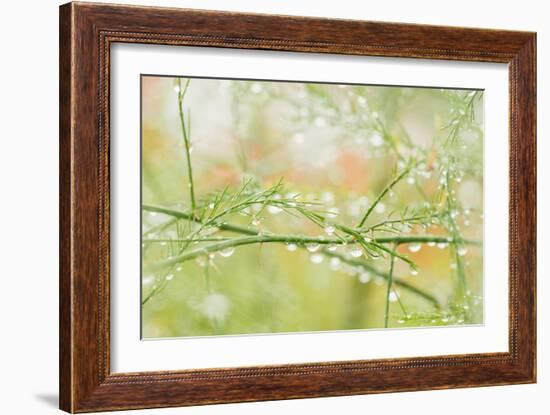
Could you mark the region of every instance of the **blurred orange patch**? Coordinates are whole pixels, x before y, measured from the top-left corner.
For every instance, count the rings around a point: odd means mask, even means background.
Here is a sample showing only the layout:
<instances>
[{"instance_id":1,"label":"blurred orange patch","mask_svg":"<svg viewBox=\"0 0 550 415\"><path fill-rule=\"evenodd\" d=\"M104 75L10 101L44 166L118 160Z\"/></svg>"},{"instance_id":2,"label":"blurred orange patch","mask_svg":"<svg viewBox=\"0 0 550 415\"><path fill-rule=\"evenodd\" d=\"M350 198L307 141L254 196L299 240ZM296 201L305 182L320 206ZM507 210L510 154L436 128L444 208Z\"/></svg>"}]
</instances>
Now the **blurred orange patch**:
<instances>
[{"instance_id":1,"label":"blurred orange patch","mask_svg":"<svg viewBox=\"0 0 550 415\"><path fill-rule=\"evenodd\" d=\"M342 183L345 188L352 191L361 192L366 192L368 185L369 169L368 160L358 154L347 151L341 151L338 156L336 163L341 170L342 174Z\"/></svg>"}]
</instances>

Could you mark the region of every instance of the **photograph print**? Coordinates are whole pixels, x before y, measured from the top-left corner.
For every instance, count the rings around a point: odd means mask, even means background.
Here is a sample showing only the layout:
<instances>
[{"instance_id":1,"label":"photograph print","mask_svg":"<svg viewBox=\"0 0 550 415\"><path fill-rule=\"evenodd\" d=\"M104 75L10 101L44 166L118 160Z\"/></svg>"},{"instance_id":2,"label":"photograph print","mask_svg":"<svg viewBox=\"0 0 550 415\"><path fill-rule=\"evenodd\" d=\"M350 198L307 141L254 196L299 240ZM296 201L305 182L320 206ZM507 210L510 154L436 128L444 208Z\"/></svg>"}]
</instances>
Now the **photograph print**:
<instances>
[{"instance_id":1,"label":"photograph print","mask_svg":"<svg viewBox=\"0 0 550 415\"><path fill-rule=\"evenodd\" d=\"M143 339L378 329L396 329L483 324L483 90L384 85L348 84L141 75L141 330Z\"/></svg>"}]
</instances>

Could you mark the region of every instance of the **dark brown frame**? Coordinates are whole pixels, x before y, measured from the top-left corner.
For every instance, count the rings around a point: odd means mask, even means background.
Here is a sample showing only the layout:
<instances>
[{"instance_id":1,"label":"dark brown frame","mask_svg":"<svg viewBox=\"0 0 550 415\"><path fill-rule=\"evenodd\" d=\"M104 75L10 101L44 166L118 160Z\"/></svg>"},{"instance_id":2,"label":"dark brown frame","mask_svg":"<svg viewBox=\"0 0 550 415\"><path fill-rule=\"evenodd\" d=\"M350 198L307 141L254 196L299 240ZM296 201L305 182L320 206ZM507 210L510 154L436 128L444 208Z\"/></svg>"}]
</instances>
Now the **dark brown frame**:
<instances>
[{"instance_id":1,"label":"dark brown frame","mask_svg":"<svg viewBox=\"0 0 550 415\"><path fill-rule=\"evenodd\" d=\"M60 7L60 408L70 412L81 412L327 396L524 383L535 382L536 376L536 66L536 33L280 16L82 3L70 3ZM510 187L509 352L398 359L312 363L277 366L136 373L110 373L109 337L109 67L110 45L115 42L180 45L434 59L508 63L509 67L510 103Z\"/></svg>"}]
</instances>

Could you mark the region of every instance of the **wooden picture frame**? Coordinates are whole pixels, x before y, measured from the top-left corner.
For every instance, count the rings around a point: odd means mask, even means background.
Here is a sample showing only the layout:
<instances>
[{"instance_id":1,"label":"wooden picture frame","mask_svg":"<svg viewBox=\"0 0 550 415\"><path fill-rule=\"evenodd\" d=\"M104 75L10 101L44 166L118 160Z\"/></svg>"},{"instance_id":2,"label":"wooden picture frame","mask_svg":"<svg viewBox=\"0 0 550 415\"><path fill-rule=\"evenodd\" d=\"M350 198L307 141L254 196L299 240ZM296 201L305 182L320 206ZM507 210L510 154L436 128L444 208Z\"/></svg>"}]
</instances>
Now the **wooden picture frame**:
<instances>
[{"instance_id":1,"label":"wooden picture frame","mask_svg":"<svg viewBox=\"0 0 550 415\"><path fill-rule=\"evenodd\" d=\"M79 3L70 3L60 7L60 408L69 412L83 412L329 396L527 383L536 382L536 39L535 33L448 27L174 9ZM110 322L109 121L109 93L110 45L120 43L205 46L223 48L252 49L503 63L509 64L510 179L509 270L509 352L413 358L294 364L275 366L135 373L110 373Z\"/></svg>"}]
</instances>

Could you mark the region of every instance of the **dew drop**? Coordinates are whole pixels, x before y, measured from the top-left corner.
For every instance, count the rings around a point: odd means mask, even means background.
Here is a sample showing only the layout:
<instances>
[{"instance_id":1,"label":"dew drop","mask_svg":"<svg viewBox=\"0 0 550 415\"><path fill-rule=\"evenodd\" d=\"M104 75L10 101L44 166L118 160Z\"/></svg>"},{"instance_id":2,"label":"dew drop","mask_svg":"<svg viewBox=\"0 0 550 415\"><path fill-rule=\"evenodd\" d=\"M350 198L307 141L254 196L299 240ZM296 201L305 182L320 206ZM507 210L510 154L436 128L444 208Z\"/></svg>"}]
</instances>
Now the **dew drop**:
<instances>
[{"instance_id":1,"label":"dew drop","mask_svg":"<svg viewBox=\"0 0 550 415\"><path fill-rule=\"evenodd\" d=\"M297 245L294 243L287 243L286 246L287 250L291 252L293 252L297 250Z\"/></svg>"},{"instance_id":2,"label":"dew drop","mask_svg":"<svg viewBox=\"0 0 550 415\"><path fill-rule=\"evenodd\" d=\"M176 272L177 270L178 272L182 270L182 266L177 266L176 268Z\"/></svg>"},{"instance_id":3,"label":"dew drop","mask_svg":"<svg viewBox=\"0 0 550 415\"><path fill-rule=\"evenodd\" d=\"M434 247L436 244L435 242L431 241L426 244L430 247Z\"/></svg>"},{"instance_id":4,"label":"dew drop","mask_svg":"<svg viewBox=\"0 0 550 415\"><path fill-rule=\"evenodd\" d=\"M418 275L418 271L414 269L411 268L410 271L410 275L412 276L416 276Z\"/></svg>"},{"instance_id":5,"label":"dew drop","mask_svg":"<svg viewBox=\"0 0 550 415\"><path fill-rule=\"evenodd\" d=\"M389 300L390 302L394 302L398 301L398 297L396 293L392 291L393 292L390 292L389 296Z\"/></svg>"},{"instance_id":6,"label":"dew drop","mask_svg":"<svg viewBox=\"0 0 550 415\"><path fill-rule=\"evenodd\" d=\"M320 244L316 243L308 243L307 245L306 243L306 248L308 251L313 253L314 252L318 251L320 247Z\"/></svg>"},{"instance_id":7,"label":"dew drop","mask_svg":"<svg viewBox=\"0 0 550 415\"><path fill-rule=\"evenodd\" d=\"M172 280L174 277L174 275L172 274L170 274L168 275L164 278L168 281Z\"/></svg>"},{"instance_id":8,"label":"dew drop","mask_svg":"<svg viewBox=\"0 0 550 415\"><path fill-rule=\"evenodd\" d=\"M445 242L441 242L437 243L437 248L442 249L448 248L447 247L447 243Z\"/></svg>"},{"instance_id":9,"label":"dew drop","mask_svg":"<svg viewBox=\"0 0 550 415\"><path fill-rule=\"evenodd\" d=\"M334 207L333 207L329 209L328 208L327 217L332 218L336 218L339 214L340 212L338 208Z\"/></svg>"},{"instance_id":10,"label":"dew drop","mask_svg":"<svg viewBox=\"0 0 550 415\"><path fill-rule=\"evenodd\" d=\"M323 261L324 257L323 254L319 253L315 253L310 256L310 261L314 264L319 264Z\"/></svg>"},{"instance_id":11,"label":"dew drop","mask_svg":"<svg viewBox=\"0 0 550 415\"><path fill-rule=\"evenodd\" d=\"M409 176L408 178L407 176L406 182L411 185L414 185L416 182L414 177Z\"/></svg>"},{"instance_id":12,"label":"dew drop","mask_svg":"<svg viewBox=\"0 0 550 415\"><path fill-rule=\"evenodd\" d=\"M167 242L166 241L162 241L161 243L160 241L160 246L166 246L167 244Z\"/></svg>"},{"instance_id":13,"label":"dew drop","mask_svg":"<svg viewBox=\"0 0 550 415\"><path fill-rule=\"evenodd\" d=\"M235 248L233 247L228 247L219 251L219 254L223 257L229 257L234 254Z\"/></svg>"},{"instance_id":14,"label":"dew drop","mask_svg":"<svg viewBox=\"0 0 550 415\"><path fill-rule=\"evenodd\" d=\"M412 244L408 244L408 248L410 252L414 253L419 251L421 248L422 247L420 243L410 243Z\"/></svg>"},{"instance_id":15,"label":"dew drop","mask_svg":"<svg viewBox=\"0 0 550 415\"><path fill-rule=\"evenodd\" d=\"M267 208L268 212L274 215L278 214L283 210L280 207L272 205L269 205Z\"/></svg>"},{"instance_id":16,"label":"dew drop","mask_svg":"<svg viewBox=\"0 0 550 415\"><path fill-rule=\"evenodd\" d=\"M458 248L457 252L459 256L465 256L467 254L468 250L466 247L462 247Z\"/></svg>"},{"instance_id":17,"label":"dew drop","mask_svg":"<svg viewBox=\"0 0 550 415\"><path fill-rule=\"evenodd\" d=\"M256 217L254 217L251 222L252 225L255 226L259 226L260 224L260 220Z\"/></svg>"},{"instance_id":18,"label":"dew drop","mask_svg":"<svg viewBox=\"0 0 550 415\"><path fill-rule=\"evenodd\" d=\"M154 276L150 275L148 275L143 277L142 282L143 285L150 285L155 281Z\"/></svg>"},{"instance_id":19,"label":"dew drop","mask_svg":"<svg viewBox=\"0 0 550 415\"><path fill-rule=\"evenodd\" d=\"M334 244L330 244L329 246L328 244L327 250L331 252L332 252L336 251L337 247L338 246Z\"/></svg>"},{"instance_id":20,"label":"dew drop","mask_svg":"<svg viewBox=\"0 0 550 415\"><path fill-rule=\"evenodd\" d=\"M349 251L349 253L352 257L357 258L361 257L363 253L362 249L358 246L352 246Z\"/></svg>"},{"instance_id":21,"label":"dew drop","mask_svg":"<svg viewBox=\"0 0 550 415\"><path fill-rule=\"evenodd\" d=\"M331 235L334 234L335 230L336 230L334 226L330 225L329 225L324 228L326 229L324 229L327 235Z\"/></svg>"}]
</instances>

